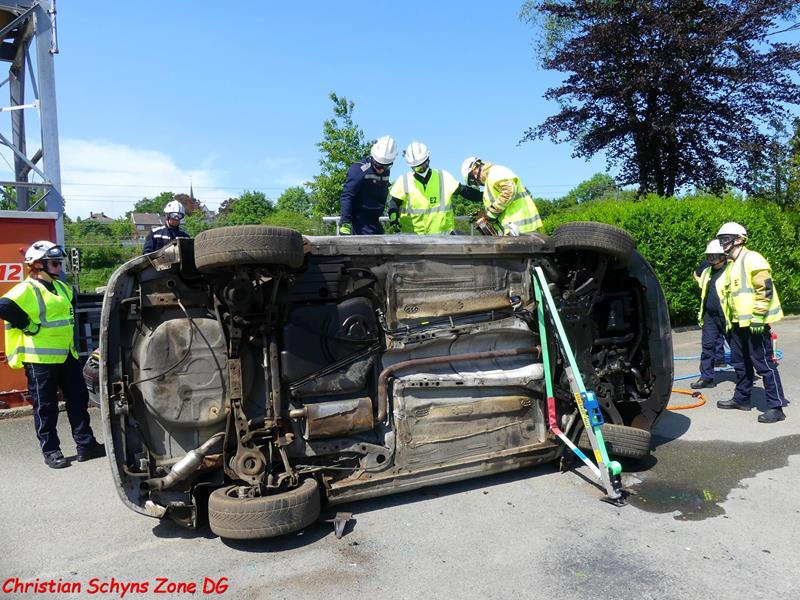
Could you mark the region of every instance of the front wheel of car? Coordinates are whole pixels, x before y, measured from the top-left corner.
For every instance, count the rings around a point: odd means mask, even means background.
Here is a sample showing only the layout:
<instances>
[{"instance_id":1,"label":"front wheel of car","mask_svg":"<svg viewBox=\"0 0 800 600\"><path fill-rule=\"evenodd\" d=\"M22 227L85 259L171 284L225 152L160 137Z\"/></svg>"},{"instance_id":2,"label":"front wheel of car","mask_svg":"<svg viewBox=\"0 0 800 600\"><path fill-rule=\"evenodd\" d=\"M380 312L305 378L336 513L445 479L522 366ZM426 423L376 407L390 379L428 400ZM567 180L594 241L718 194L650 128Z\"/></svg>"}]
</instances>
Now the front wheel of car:
<instances>
[{"instance_id":1,"label":"front wheel of car","mask_svg":"<svg viewBox=\"0 0 800 600\"><path fill-rule=\"evenodd\" d=\"M243 225L217 228L204 231L198 234L194 242L194 259L198 270L205 272L213 272L239 265L277 265L298 269L304 262L303 236L296 231L287 228L258 225Z\"/></svg>"},{"instance_id":2,"label":"front wheel of car","mask_svg":"<svg viewBox=\"0 0 800 600\"><path fill-rule=\"evenodd\" d=\"M619 458L643 459L649 456L651 447L651 432L633 427L609 423L601 425L601 432L609 455ZM583 429L578 439L577 446L584 450L591 451L592 447L585 429Z\"/></svg>"},{"instance_id":3,"label":"front wheel of car","mask_svg":"<svg viewBox=\"0 0 800 600\"><path fill-rule=\"evenodd\" d=\"M266 496L239 498L237 491L240 486L233 485L220 488L210 494L208 504L208 519L212 532L222 538L233 539L256 539L272 537L298 531L317 520L320 514L320 495L318 482L313 477L305 480L296 488Z\"/></svg>"}]
</instances>

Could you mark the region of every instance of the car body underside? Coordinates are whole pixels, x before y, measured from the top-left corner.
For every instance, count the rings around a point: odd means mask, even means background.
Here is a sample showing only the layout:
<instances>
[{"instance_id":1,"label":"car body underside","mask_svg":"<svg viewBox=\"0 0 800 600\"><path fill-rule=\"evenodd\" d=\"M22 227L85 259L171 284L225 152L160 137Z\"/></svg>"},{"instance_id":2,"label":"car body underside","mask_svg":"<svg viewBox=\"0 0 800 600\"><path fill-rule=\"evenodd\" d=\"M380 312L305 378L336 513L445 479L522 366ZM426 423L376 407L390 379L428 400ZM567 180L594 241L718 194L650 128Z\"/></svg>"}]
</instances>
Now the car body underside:
<instances>
[{"instance_id":1,"label":"car body underside","mask_svg":"<svg viewBox=\"0 0 800 600\"><path fill-rule=\"evenodd\" d=\"M301 528L318 516L320 500L335 504L557 460L565 449L549 429L544 379L545 368L553 374L558 426L578 444L583 429L566 374L564 358L551 340L550 364L543 365L532 272L537 265L544 271L586 386L595 392L606 422L622 434L609 443L618 455L636 457L649 450L649 432L668 402L672 378L670 328L664 296L652 269L632 247L619 248L624 232L595 224L576 224L564 233L503 238L452 236L302 237L294 231L262 226L219 228L127 262L111 277L103 305L100 356L100 400L113 474L121 498L132 510L195 526L199 504L208 500L210 528L225 538L265 537ZM260 525L265 513L276 514L276 521ZM627 438L647 447L626 447Z\"/></svg>"}]
</instances>

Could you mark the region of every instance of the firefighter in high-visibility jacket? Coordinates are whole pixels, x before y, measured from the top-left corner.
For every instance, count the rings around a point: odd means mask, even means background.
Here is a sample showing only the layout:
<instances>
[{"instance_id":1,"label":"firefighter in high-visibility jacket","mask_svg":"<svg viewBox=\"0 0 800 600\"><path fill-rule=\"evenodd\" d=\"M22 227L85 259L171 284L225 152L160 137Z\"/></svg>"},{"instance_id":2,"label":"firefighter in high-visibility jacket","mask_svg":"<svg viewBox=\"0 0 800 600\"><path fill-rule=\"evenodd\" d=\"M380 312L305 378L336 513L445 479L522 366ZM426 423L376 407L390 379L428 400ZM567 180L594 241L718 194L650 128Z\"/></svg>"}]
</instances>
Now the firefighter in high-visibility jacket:
<instances>
[{"instance_id":1,"label":"firefighter in high-visibility jacket","mask_svg":"<svg viewBox=\"0 0 800 600\"><path fill-rule=\"evenodd\" d=\"M474 201L480 200L480 192L473 188L461 185L448 171L430 168L430 151L424 143L412 142L402 154L412 171L397 179L389 190L389 230L394 233L398 232L420 234L454 234L455 230L454 198L460 195Z\"/></svg>"},{"instance_id":2,"label":"firefighter in high-visibility jacket","mask_svg":"<svg viewBox=\"0 0 800 600\"><path fill-rule=\"evenodd\" d=\"M542 221L533 199L518 177L508 168L485 161L477 157L469 157L462 162L461 174L467 185L483 186L483 201L489 221L500 226L504 235L530 234L542 229Z\"/></svg>"},{"instance_id":3,"label":"firefighter in high-visibility jacket","mask_svg":"<svg viewBox=\"0 0 800 600\"><path fill-rule=\"evenodd\" d=\"M705 252L707 265L701 272L698 281L701 291L701 300L698 321L702 329L701 340L700 375L697 381L691 383L691 389L698 389L714 387L714 371L720 338L724 343L726 332L726 323L721 301L721 291L724 284L724 276L727 258L719 241L715 238L708 242Z\"/></svg>"},{"instance_id":4,"label":"firefighter in high-visibility jacket","mask_svg":"<svg viewBox=\"0 0 800 600\"><path fill-rule=\"evenodd\" d=\"M765 392L767 410L757 418L761 423L774 423L786 419L782 408L787 404L777 366L773 358L774 353L770 325L783 317L780 301L772 280L770 265L762 255L745 247L747 233L744 227L737 223L730 222L724 224L717 233L717 238L731 261L723 274L722 304L728 330L731 350L731 362L736 374L736 388L732 399L719 401L716 406L723 409L750 410L754 371L761 376Z\"/></svg>"},{"instance_id":5,"label":"firefighter in high-visibility jacket","mask_svg":"<svg viewBox=\"0 0 800 600\"><path fill-rule=\"evenodd\" d=\"M90 418L87 410L88 394L74 345L74 312L72 288L59 279L63 260L66 255L62 247L44 239L31 245L25 253L25 261L30 270L28 278L14 286L0 298L0 319L4 319L5 350L10 368L24 368L28 382L28 389L33 405L34 424L45 462L49 467L58 469L70 466L61 450L57 430L58 408L57 389L61 389L77 451L77 460L81 462L105 455L104 446L96 441L90 425Z\"/></svg>"}]
</instances>

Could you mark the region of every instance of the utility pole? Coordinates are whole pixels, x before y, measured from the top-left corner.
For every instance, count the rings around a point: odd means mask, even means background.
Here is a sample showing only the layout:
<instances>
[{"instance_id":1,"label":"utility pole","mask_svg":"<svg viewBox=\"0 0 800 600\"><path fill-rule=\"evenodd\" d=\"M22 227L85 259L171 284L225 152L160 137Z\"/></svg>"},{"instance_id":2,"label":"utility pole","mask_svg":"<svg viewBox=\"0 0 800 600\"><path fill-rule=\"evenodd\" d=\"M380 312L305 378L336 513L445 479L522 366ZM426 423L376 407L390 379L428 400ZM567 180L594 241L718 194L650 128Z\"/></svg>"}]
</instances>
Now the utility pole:
<instances>
[{"instance_id":1,"label":"utility pole","mask_svg":"<svg viewBox=\"0 0 800 600\"><path fill-rule=\"evenodd\" d=\"M0 62L10 62L8 78L0 84L0 88L9 85L9 106L4 106L0 100L0 112L10 116L11 140L1 132L9 130L0 125L0 146L8 147L13 155L14 179L10 181L0 181L0 185L16 189L17 210L28 211L44 201L47 211L57 213L56 230L56 242L63 245L64 239L63 221L64 207L61 184L55 85L54 55L58 53L55 0L0 0ZM29 138L30 120L26 121L26 113L32 117L37 117L40 125L38 140ZM31 202L31 190L40 190L45 194L35 202ZM31 59L31 44L35 47L35 60ZM26 103L26 92L32 93L32 99ZM30 154L30 150L34 143L37 148Z\"/></svg>"}]
</instances>

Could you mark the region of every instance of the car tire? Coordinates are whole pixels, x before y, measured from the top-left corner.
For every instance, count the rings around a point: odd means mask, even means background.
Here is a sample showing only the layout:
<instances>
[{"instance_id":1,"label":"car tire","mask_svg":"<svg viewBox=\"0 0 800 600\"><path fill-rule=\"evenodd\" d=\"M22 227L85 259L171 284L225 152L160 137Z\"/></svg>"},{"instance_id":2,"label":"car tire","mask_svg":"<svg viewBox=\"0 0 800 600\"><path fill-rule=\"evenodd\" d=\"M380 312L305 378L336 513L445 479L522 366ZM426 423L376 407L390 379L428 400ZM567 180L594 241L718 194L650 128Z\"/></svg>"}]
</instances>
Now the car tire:
<instances>
[{"instance_id":1,"label":"car tire","mask_svg":"<svg viewBox=\"0 0 800 600\"><path fill-rule=\"evenodd\" d=\"M630 262L636 245L634 240L629 233L622 229L605 223L589 222L571 222L559 226L552 235L554 247L557 252L570 251L597 251L614 257L619 260L621 264L626 265Z\"/></svg>"},{"instance_id":2,"label":"car tire","mask_svg":"<svg viewBox=\"0 0 800 600\"><path fill-rule=\"evenodd\" d=\"M601 432L609 455L621 458L642 459L649 456L651 447L651 432L633 427L608 423L601 425ZM576 444L580 449L591 451L592 447L585 429L583 429Z\"/></svg>"},{"instance_id":3,"label":"car tire","mask_svg":"<svg viewBox=\"0 0 800 600\"><path fill-rule=\"evenodd\" d=\"M292 229L259 225L244 225L217 228L204 231L198 234L194 242L194 258L198 270L206 272L216 271L237 265L250 264L279 265L291 268L299 268L304 262L303 236Z\"/></svg>"},{"instance_id":4,"label":"car tire","mask_svg":"<svg viewBox=\"0 0 800 600\"><path fill-rule=\"evenodd\" d=\"M277 536L300 530L317 520L320 514L320 495L318 482L312 478L307 478L297 488L267 496L248 498L240 498L235 495L237 486L227 486L216 490L210 494L208 502L208 520L212 532L222 538L233 539L257 539Z\"/></svg>"}]
</instances>

